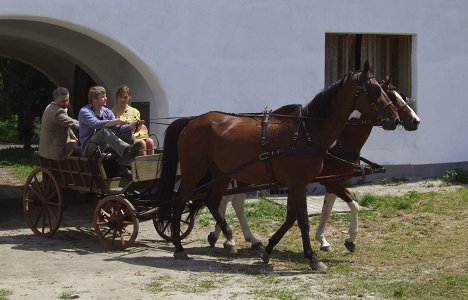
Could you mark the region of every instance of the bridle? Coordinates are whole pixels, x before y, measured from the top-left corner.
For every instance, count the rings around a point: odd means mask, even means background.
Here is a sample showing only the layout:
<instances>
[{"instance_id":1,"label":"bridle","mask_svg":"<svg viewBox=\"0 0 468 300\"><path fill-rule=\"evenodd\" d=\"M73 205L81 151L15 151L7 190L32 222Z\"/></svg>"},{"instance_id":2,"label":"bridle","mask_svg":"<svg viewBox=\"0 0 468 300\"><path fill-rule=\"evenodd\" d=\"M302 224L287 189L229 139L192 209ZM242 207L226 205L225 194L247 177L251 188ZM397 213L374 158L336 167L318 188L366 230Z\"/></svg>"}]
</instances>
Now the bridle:
<instances>
[{"instance_id":1,"label":"bridle","mask_svg":"<svg viewBox=\"0 0 468 300\"><path fill-rule=\"evenodd\" d=\"M398 112L397 108L395 106L392 101L390 101L386 104L382 104L378 101L378 97L371 97L370 98L368 89L366 88L366 84L371 84L370 81L374 76L370 77L366 77L364 80L359 80L358 85L354 93L355 98L357 99L361 94L362 93L367 96L369 100L371 108L376 112L378 116L379 116L383 119L385 119L383 113L388 110L391 111Z\"/></svg>"}]
</instances>

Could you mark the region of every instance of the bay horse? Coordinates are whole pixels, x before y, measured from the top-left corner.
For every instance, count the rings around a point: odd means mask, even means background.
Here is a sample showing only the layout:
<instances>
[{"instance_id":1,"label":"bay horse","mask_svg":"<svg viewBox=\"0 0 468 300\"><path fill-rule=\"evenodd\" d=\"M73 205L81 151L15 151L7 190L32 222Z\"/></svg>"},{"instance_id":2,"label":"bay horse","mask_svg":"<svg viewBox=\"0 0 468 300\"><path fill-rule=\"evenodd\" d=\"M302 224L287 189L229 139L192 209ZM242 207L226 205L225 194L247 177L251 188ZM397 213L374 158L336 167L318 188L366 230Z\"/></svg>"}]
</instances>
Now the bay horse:
<instances>
[{"instance_id":1,"label":"bay horse","mask_svg":"<svg viewBox=\"0 0 468 300\"><path fill-rule=\"evenodd\" d=\"M320 182L326 189L320 221L315 234L316 241L319 241L321 251L330 251L330 243L325 239L324 232L326 224L330 216L335 200L338 197L345 201L351 210L351 220L349 230L349 236L344 243L346 248L351 252L355 250L358 227L358 217L359 205L350 192L346 187L350 177L344 177L336 180ZM339 158L358 164L360 163L360 151L367 140L373 128L370 124L360 126L346 126L338 138L336 144L330 149L330 153ZM390 84L391 78L387 76L382 87L398 110L401 125L408 131L412 131L417 129L420 123L420 119L411 108L406 101L407 97L394 86ZM353 169L351 165L341 163L335 160L326 160L323 168L322 175L343 174L352 173Z\"/></svg>"},{"instance_id":2,"label":"bay horse","mask_svg":"<svg viewBox=\"0 0 468 300\"><path fill-rule=\"evenodd\" d=\"M370 134L373 127L365 120L366 116L359 116L362 121L363 125L347 125L342 132L342 136L353 136L357 139L347 139L344 144L338 137L339 144L331 148L335 155L344 159L352 153L354 158L360 154L362 147ZM419 118L406 101L406 95L391 84L391 78L387 75L381 84L383 89L398 111L401 125L408 131L412 131L417 129L420 122ZM262 244L260 240L251 232L244 214L244 210L246 195L243 193L223 196L219 207L219 211L222 216L225 216L227 204L231 203L242 230L244 238L246 241L251 243L252 248L259 248ZM315 235L316 239L320 242L320 250L325 251L330 251L330 245L324 236L324 232L326 224L330 216L334 202L337 196L331 192L331 187L330 192L325 195L324 203L322 209L320 222ZM351 221L349 230L350 238L345 240L345 245L348 250L352 252L355 250L358 221L358 217L357 213L359 208L356 202L350 201L347 197L351 213ZM324 169L321 175L339 175L343 171L345 175L353 172L353 166L341 164L333 160L326 159L324 163ZM209 234L208 239L209 244L214 247L219 237L221 230L219 226L215 226L214 230ZM236 244L232 241L227 241L223 244L227 248L229 245ZM342 177L337 180L347 182L350 178ZM234 180L231 187L235 188L237 184ZM340 150L338 154L335 149L338 147ZM352 162L358 164L358 160ZM327 182L321 182L326 186ZM348 191L346 194L351 195ZM341 153L349 153L344 155Z\"/></svg>"},{"instance_id":3,"label":"bay horse","mask_svg":"<svg viewBox=\"0 0 468 300\"><path fill-rule=\"evenodd\" d=\"M399 121L396 109L372 74L369 64L366 60L363 71L351 73L317 95L302 109L300 118L275 117L266 113L262 116L254 115L240 115L217 112L209 112L199 116L175 120L166 130L161 177L159 181L156 196L157 200L166 204L159 207L159 220L170 221L175 259L188 259L180 238L180 222L185 203L206 186L197 187L208 173L212 176L204 203L207 207L228 240L232 238L232 232L225 219L218 212L219 203L232 178L238 181L251 184L277 183L288 188L287 213L285 222L269 240L268 244L262 252L262 259L266 264L274 247L297 219L301 233L304 254L313 270L323 271L327 268L318 258L313 251L310 242L306 198L306 185L321 173L325 154L344 127L349 116L354 110L382 116L384 129L395 129ZM180 161L181 184L174 198L174 186L176 179L177 165Z\"/></svg>"}]
</instances>

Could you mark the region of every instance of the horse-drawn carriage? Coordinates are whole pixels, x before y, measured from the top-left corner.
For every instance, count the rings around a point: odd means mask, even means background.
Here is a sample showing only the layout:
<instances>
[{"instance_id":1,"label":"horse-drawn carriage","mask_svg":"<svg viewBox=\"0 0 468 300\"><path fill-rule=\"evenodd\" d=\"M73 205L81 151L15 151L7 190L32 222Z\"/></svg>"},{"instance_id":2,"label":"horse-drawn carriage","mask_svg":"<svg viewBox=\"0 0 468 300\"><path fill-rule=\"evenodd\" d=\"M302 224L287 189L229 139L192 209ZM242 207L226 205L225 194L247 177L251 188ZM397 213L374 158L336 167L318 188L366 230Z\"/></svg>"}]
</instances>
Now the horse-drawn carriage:
<instances>
[{"instance_id":1,"label":"horse-drawn carriage","mask_svg":"<svg viewBox=\"0 0 468 300\"><path fill-rule=\"evenodd\" d=\"M416 130L420 120L402 99L391 100L387 82L381 85L374 79L367 62L363 71L349 74L333 85L320 93L306 106L286 106L278 110L261 114L233 114L218 112L211 112L195 117L177 119L168 127L164 142L163 163L158 155L139 158L132 165L133 177L130 182L120 179L108 178L101 161L82 158L69 158L61 162L42 160L41 166L29 176L24 195L24 207L27 220L34 232L39 235L50 236L57 230L61 219L62 188L99 192L109 195L99 201L95 210L93 221L98 237L105 245L122 249L132 245L138 232L138 218L153 218L157 232L175 245L174 257L184 259L188 257L180 241L191 232L199 200L206 205L228 240L232 239L232 233L223 215L218 210L222 195L265 189L288 187L288 210L285 222L269 240L268 246L262 248L262 259L267 262L274 247L296 220L300 227L305 255L310 261L311 269L323 270L327 267L318 260L311 247L306 209L306 185L312 182L333 182L327 188L352 206L352 212L356 214L358 205L346 187L346 182L349 177L383 171L379 165L371 163L369 167L361 168L358 163L361 159L359 153L375 124L393 131L400 123L408 130ZM156 194L148 198L128 196L139 192L141 188L149 188L158 182ZM349 242L354 245L357 227L357 215L352 218ZM228 191L227 187L232 179L250 184ZM348 119L356 109L362 114L358 123L351 123ZM330 157L329 148L342 158L334 156L331 163L326 160ZM121 194L138 201L144 205L134 205ZM182 184L174 196L175 183L180 178ZM337 145L331 147L336 140Z\"/></svg>"},{"instance_id":2,"label":"horse-drawn carriage","mask_svg":"<svg viewBox=\"0 0 468 300\"><path fill-rule=\"evenodd\" d=\"M60 227L62 220L66 197L74 198L80 194L89 194L94 195L97 201L92 220L96 235L104 246L115 249L124 249L133 245L138 234L139 228L139 220L145 220L152 219L156 231L166 242L171 240L171 222L161 222L156 214L160 204L155 200L153 193L161 172L161 166L162 150L158 150L155 155L137 156L131 165L132 177L130 178L112 176L117 166L114 153L105 153L96 157L69 156L63 160L54 160L45 158L38 155L39 165L27 178L23 195L23 207L26 220L30 228L36 235L44 237L51 237ZM195 220L195 213L192 209L192 201L188 201L184 210L181 222L181 238L187 237L193 229ZM344 176L357 176L379 172L383 170L380 166L374 164L364 169L359 170L359 166L351 173L336 175L329 175L317 177L315 181L322 181L338 178ZM242 185L226 191L225 195L280 188L277 184L266 184L262 185ZM197 201L206 195L202 192L193 195L193 200Z\"/></svg>"},{"instance_id":3,"label":"horse-drawn carriage","mask_svg":"<svg viewBox=\"0 0 468 300\"><path fill-rule=\"evenodd\" d=\"M132 173L132 178L114 177L116 168L115 153L106 153L93 157L70 156L63 160L53 160L38 156L39 160L39 167L32 171L26 182L23 197L23 208L28 225L37 236L50 237L58 230L62 220L64 205L64 194L69 195L73 192L96 195L98 200L93 217L93 223L96 234L101 242L107 247L119 249L124 249L134 244L139 228L139 219L153 218L155 228L162 238L170 241L170 224L160 224L154 213L157 209L156 202L151 199L143 199L154 187L160 174L161 150L154 155L142 156L137 156L131 165ZM190 203L188 203L183 220L182 233L184 237L190 233L194 224L194 215L190 213Z\"/></svg>"}]
</instances>

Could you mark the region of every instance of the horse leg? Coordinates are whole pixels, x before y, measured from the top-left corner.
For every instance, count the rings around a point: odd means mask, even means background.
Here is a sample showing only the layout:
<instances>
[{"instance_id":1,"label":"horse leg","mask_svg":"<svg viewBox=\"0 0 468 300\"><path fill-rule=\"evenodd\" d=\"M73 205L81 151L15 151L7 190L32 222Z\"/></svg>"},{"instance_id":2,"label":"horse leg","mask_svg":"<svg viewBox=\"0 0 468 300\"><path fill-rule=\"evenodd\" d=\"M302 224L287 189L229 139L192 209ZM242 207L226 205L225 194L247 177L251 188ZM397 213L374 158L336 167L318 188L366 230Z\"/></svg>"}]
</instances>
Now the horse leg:
<instances>
[{"instance_id":1,"label":"horse leg","mask_svg":"<svg viewBox=\"0 0 468 300\"><path fill-rule=\"evenodd\" d=\"M358 219L359 205L357 201L353 200L353 201L347 203L351 211L351 219L350 226L348 232L350 236L350 237L345 240L345 247L349 250L347 251L353 252L355 251L356 241L358 230Z\"/></svg>"},{"instance_id":2,"label":"horse leg","mask_svg":"<svg viewBox=\"0 0 468 300\"><path fill-rule=\"evenodd\" d=\"M262 242L254 236L250 229L246 220L244 211L246 195L244 193L240 194L233 195L231 199L231 203L234 209L243 233L245 240L251 243L251 247L255 249L259 249L263 248Z\"/></svg>"},{"instance_id":3,"label":"horse leg","mask_svg":"<svg viewBox=\"0 0 468 300\"><path fill-rule=\"evenodd\" d=\"M335 194L331 193L326 193L324 197L324 202L322 208L319 225L318 225L315 236L316 240L320 242L320 250L326 252L330 251L331 246L329 242L325 239L324 232L328 220L329 220L335 200L337 197Z\"/></svg>"},{"instance_id":4,"label":"horse leg","mask_svg":"<svg viewBox=\"0 0 468 300\"><path fill-rule=\"evenodd\" d=\"M172 234L171 239L174 246L175 247L174 254L175 259L187 259L189 258L185 250L182 245L182 241L180 231L181 216L185 207L185 205L199 181L202 176L197 176L192 173L193 176L181 178L179 190L175 196L173 206L173 213L172 217L171 228Z\"/></svg>"},{"instance_id":5,"label":"horse leg","mask_svg":"<svg viewBox=\"0 0 468 300\"><path fill-rule=\"evenodd\" d=\"M214 231L210 232L208 236L208 241L211 247L214 247L219 237L219 235L221 231L220 227L217 225L215 225ZM225 217L226 210L228 202L231 201L232 196L230 195L228 196L223 196L220 203L218 211L222 217Z\"/></svg>"},{"instance_id":6,"label":"horse leg","mask_svg":"<svg viewBox=\"0 0 468 300\"><path fill-rule=\"evenodd\" d=\"M359 206L358 202L354 199L348 189L344 188L343 189L335 192L338 196L346 202L351 211L351 220L348 232L350 236L349 238L346 238L344 244L348 251L353 252L355 251L357 234L358 232L358 218Z\"/></svg>"},{"instance_id":7,"label":"horse leg","mask_svg":"<svg viewBox=\"0 0 468 300\"><path fill-rule=\"evenodd\" d=\"M309 261L310 266L312 270L320 271L324 271L328 268L324 263L320 261L313 251L311 245L309 233L310 227L308 214L307 207L307 203L305 191L305 183L304 188L300 189L296 189L292 191L290 187L289 188L288 202L292 202L291 207L297 217L298 225L300 229L302 238L304 255Z\"/></svg>"},{"instance_id":8,"label":"horse leg","mask_svg":"<svg viewBox=\"0 0 468 300\"><path fill-rule=\"evenodd\" d=\"M226 221L224 216L219 212L219 208L222 197L222 195L226 190L229 184L230 179L228 179L216 184L212 186L205 201L207 207L216 221L216 225L220 227L227 240L223 244L224 248L230 253L237 253L236 245L233 239L232 231Z\"/></svg>"},{"instance_id":9,"label":"horse leg","mask_svg":"<svg viewBox=\"0 0 468 300\"><path fill-rule=\"evenodd\" d=\"M282 225L273 235L268 241L269 241L268 245L261 251L262 257L261 257L264 262L267 263L269 262L269 258L273 249L279 242L286 232L293 226L295 221L296 221L296 217L293 211L290 206L289 201L287 203L287 212L285 221ZM288 198L289 200L289 195Z\"/></svg>"}]
</instances>

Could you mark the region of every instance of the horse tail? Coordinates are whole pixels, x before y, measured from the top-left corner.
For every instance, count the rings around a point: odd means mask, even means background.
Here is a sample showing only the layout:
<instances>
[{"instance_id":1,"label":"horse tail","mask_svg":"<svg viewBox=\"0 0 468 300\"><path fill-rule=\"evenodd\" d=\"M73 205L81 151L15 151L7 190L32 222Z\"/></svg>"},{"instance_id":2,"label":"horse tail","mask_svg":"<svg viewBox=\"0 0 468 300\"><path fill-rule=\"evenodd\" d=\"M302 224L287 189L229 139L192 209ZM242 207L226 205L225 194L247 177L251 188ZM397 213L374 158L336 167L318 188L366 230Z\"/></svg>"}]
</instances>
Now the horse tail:
<instances>
[{"instance_id":1,"label":"horse tail","mask_svg":"<svg viewBox=\"0 0 468 300\"><path fill-rule=\"evenodd\" d=\"M166 220L170 220L171 218L172 207L171 203L173 198L179 159L178 148L178 140L181 132L187 125L191 118L184 117L176 120L170 124L165 133L163 148L163 153L161 161L162 166L161 173L157 187L156 196L157 201L162 204L159 207L159 218Z\"/></svg>"}]
</instances>

